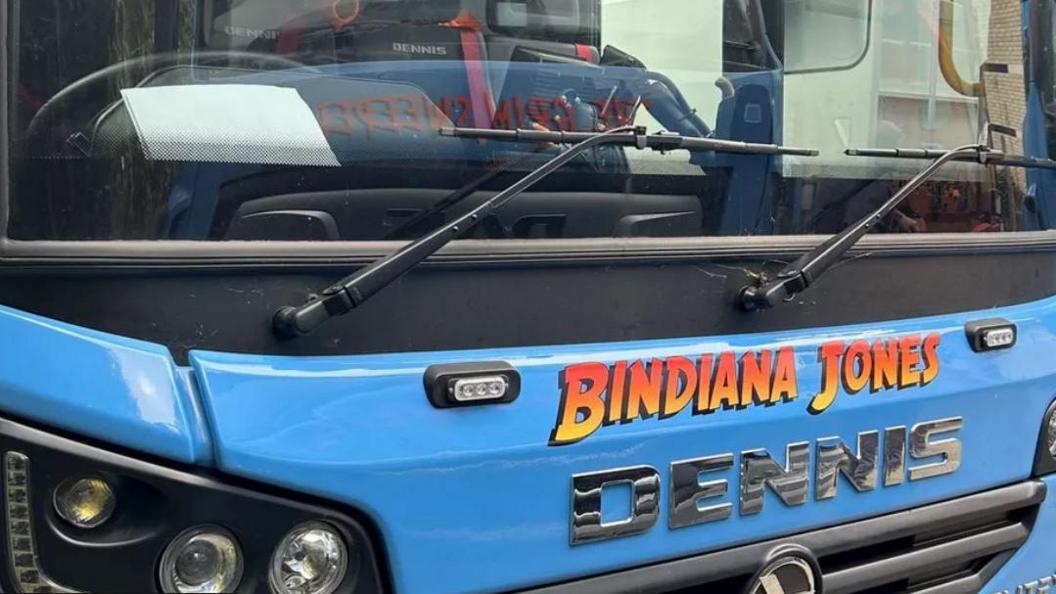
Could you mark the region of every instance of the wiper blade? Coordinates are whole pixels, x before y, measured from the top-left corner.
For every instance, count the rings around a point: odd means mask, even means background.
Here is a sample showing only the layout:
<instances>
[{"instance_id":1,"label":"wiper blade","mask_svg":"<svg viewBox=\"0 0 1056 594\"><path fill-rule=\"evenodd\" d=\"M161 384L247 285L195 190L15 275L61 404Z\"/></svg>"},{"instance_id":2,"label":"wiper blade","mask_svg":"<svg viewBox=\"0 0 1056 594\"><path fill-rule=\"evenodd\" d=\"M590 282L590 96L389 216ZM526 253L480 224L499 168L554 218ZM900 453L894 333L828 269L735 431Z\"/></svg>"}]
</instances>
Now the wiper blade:
<instances>
[{"instance_id":1,"label":"wiper blade","mask_svg":"<svg viewBox=\"0 0 1056 594\"><path fill-rule=\"evenodd\" d=\"M791 299L817 282L822 275L840 261L855 244L917 189L931 178L946 164L952 161L974 161L984 165L1001 161L1006 155L981 144L963 146L949 151L940 151L930 164L877 209L785 267L774 276L762 275L753 283L742 288L738 297L739 306L748 311L753 311L771 308ZM920 156L904 156L927 154L905 149L890 149L891 153L884 149L853 149L848 155L915 158L927 158Z\"/></svg>"},{"instance_id":2,"label":"wiper blade","mask_svg":"<svg viewBox=\"0 0 1056 594\"><path fill-rule=\"evenodd\" d=\"M927 160L935 160L945 155L951 151L930 149L894 148L890 149L870 148L858 148L845 151L846 155L856 157L889 158ZM1047 169L1056 169L1056 160L1036 158L1013 154L1009 154L992 149L987 150L986 164L1003 165L1013 167ZM977 154L966 157L962 156L954 158L953 161L977 161Z\"/></svg>"},{"instance_id":3,"label":"wiper blade","mask_svg":"<svg viewBox=\"0 0 1056 594\"><path fill-rule=\"evenodd\" d=\"M776 146L709 139L689 138L671 134L648 134L643 127L620 127L603 133L547 132L528 130L503 131L480 129L444 128L439 133L449 136L522 142L538 142L573 145L517 182L462 216L336 283L302 305L282 307L274 316L273 325L276 333L283 338L292 338L308 334L333 317L349 313L452 241L472 229L489 215L587 151L603 145L618 145L662 151L691 150L756 154L787 154L809 156L817 155L817 151Z\"/></svg>"},{"instance_id":4,"label":"wiper blade","mask_svg":"<svg viewBox=\"0 0 1056 594\"><path fill-rule=\"evenodd\" d=\"M661 152L679 150L761 155L817 156L819 152L815 149L791 147L772 144L763 144L708 138L692 137L669 133L649 134L639 133L632 129L617 133L620 138L612 143ZM531 130L503 130L472 128L441 128L439 132L443 136L512 142L533 143L577 144L598 136L598 133Z\"/></svg>"}]
</instances>

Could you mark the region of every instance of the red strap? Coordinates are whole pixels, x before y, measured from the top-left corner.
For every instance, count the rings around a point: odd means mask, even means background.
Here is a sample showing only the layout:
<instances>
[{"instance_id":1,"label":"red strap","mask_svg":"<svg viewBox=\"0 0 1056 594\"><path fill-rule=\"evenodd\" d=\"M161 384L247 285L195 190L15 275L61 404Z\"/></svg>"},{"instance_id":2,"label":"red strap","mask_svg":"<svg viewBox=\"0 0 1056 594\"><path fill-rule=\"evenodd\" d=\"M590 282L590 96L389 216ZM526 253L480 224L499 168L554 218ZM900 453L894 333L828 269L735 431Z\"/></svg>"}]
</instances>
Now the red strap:
<instances>
[{"instance_id":1,"label":"red strap","mask_svg":"<svg viewBox=\"0 0 1056 594\"><path fill-rule=\"evenodd\" d=\"M491 128L496 108L487 80L483 59L482 39L480 33L482 27L480 21L469 11L463 10L455 19L444 24L446 26L460 29L460 36L469 89L474 126L480 128Z\"/></svg>"},{"instance_id":2,"label":"red strap","mask_svg":"<svg viewBox=\"0 0 1056 594\"><path fill-rule=\"evenodd\" d=\"M474 125L479 128L490 128L494 117L495 105L485 74L479 34L473 31L463 30L461 36L466 72L469 86Z\"/></svg>"},{"instance_id":3,"label":"red strap","mask_svg":"<svg viewBox=\"0 0 1056 594\"><path fill-rule=\"evenodd\" d=\"M578 58L582 60L593 64L597 63L597 59L594 47L589 45L579 44L575 44L576 53Z\"/></svg>"},{"instance_id":4,"label":"red strap","mask_svg":"<svg viewBox=\"0 0 1056 594\"><path fill-rule=\"evenodd\" d=\"M302 17L286 24L280 31L276 45L276 52L281 55L294 54L299 50L306 27L306 18Z\"/></svg>"}]
</instances>

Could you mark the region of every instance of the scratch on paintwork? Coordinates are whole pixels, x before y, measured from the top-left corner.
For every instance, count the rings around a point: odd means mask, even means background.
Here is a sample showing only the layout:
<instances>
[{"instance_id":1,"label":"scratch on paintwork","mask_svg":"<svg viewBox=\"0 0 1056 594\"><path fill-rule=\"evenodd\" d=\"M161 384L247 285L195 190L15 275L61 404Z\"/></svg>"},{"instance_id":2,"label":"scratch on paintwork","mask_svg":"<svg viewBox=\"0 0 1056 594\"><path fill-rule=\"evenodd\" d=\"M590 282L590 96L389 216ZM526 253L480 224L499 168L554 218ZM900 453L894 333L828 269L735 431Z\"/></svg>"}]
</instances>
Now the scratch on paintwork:
<instances>
[{"instance_id":1,"label":"scratch on paintwork","mask_svg":"<svg viewBox=\"0 0 1056 594\"><path fill-rule=\"evenodd\" d=\"M751 270L747 268L735 267L726 265L716 264L717 267L725 269L742 273L749 281L753 281L758 280L762 278L761 274Z\"/></svg>"},{"instance_id":2,"label":"scratch on paintwork","mask_svg":"<svg viewBox=\"0 0 1056 594\"><path fill-rule=\"evenodd\" d=\"M715 273L708 270L702 266L697 265L696 268L701 272L708 276L709 278L726 280L728 277L727 275Z\"/></svg>"},{"instance_id":3,"label":"scratch on paintwork","mask_svg":"<svg viewBox=\"0 0 1056 594\"><path fill-rule=\"evenodd\" d=\"M834 270L838 268L858 260L872 256L874 252L868 252L860 254L844 259L832 267L829 271Z\"/></svg>"}]
</instances>

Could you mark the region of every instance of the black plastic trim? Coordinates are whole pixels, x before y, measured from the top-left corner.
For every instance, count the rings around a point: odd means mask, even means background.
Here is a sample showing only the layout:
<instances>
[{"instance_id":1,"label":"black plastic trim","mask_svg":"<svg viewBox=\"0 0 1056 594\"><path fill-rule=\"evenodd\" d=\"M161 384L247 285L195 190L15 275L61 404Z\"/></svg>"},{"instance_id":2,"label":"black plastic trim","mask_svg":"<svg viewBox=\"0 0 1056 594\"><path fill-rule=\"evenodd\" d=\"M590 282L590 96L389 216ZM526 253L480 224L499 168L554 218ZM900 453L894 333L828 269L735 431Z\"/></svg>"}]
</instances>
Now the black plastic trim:
<instances>
[{"instance_id":1,"label":"black plastic trim","mask_svg":"<svg viewBox=\"0 0 1056 594\"><path fill-rule=\"evenodd\" d=\"M1028 539L1030 532L1028 527L1021 523L935 545L910 553L889 558L824 575L825 594L847 594L885 585L892 581L891 576L906 576L922 572L937 564L965 562L988 555L1017 549Z\"/></svg>"},{"instance_id":2,"label":"black plastic trim","mask_svg":"<svg viewBox=\"0 0 1056 594\"><path fill-rule=\"evenodd\" d=\"M980 592L985 585L990 581L1013 555L1015 551L1008 551L995 556L973 575L967 576L941 584L926 588L914 590L913 594L960 594Z\"/></svg>"},{"instance_id":3,"label":"black plastic trim","mask_svg":"<svg viewBox=\"0 0 1056 594\"><path fill-rule=\"evenodd\" d=\"M10 147L10 125L14 120L14 112L16 103L13 99L10 84L12 78L9 71L11 62L9 53L11 48L18 48L17 28L11 25L18 22L20 8L20 0L11 0L0 5L0 34L3 38L0 44L0 116L3 120L0 130L0 236L5 237L9 219L10 165L9 155ZM16 18L10 17L13 12Z\"/></svg>"},{"instance_id":4,"label":"black plastic trim","mask_svg":"<svg viewBox=\"0 0 1056 594\"><path fill-rule=\"evenodd\" d=\"M29 456L33 521L41 562L47 575L61 584L90 591L141 592L157 590L156 567L164 545L187 527L209 524L220 525L234 533L241 544L247 564L238 593L267 592L266 569L273 547L287 530L305 521L321 519L339 528L360 560L356 577L350 574L339 590L341 594L374 594L386 590L387 581L381 569L385 554L368 524L355 513L338 510L330 503L309 502L237 479L233 480L184 471L120 454L0 417L0 452L19 451ZM71 475L98 474L112 482L118 495L118 509L108 523L89 532L70 527L57 517L46 494L60 481ZM7 556L0 552L0 584L9 590ZM6 528L0 547L6 552ZM104 566L112 571L97 571ZM116 557L123 562L111 564Z\"/></svg>"},{"instance_id":5,"label":"black plastic trim","mask_svg":"<svg viewBox=\"0 0 1056 594\"><path fill-rule=\"evenodd\" d=\"M885 541L905 537L938 523L952 522L982 514L1009 512L1040 504L1046 497L1046 485L1039 481L1030 481L970 496L857 522L736 548L526 591L528 594L653 593L668 592L741 575L752 575L778 547L793 545L803 546L819 558L860 546L864 543ZM894 559L825 575L825 594L849 591L849 584L864 590L871 583L889 583L893 575L901 576L925 567L936 558L950 559L942 555L952 553L958 558L980 551L1001 552L1014 549L1027 539L1026 527L1013 525L986 533L932 546ZM975 581L965 580L965 584L977 586L962 589L948 588L941 590L944 594L976 592L978 588Z\"/></svg>"},{"instance_id":6,"label":"black plastic trim","mask_svg":"<svg viewBox=\"0 0 1056 594\"><path fill-rule=\"evenodd\" d=\"M1050 474L1056 473L1056 459L1048 451L1047 435L1049 419L1056 415L1056 401L1054 401L1044 415L1039 435L1034 467L1034 476L1038 477Z\"/></svg>"},{"instance_id":7,"label":"black plastic trim","mask_svg":"<svg viewBox=\"0 0 1056 594\"><path fill-rule=\"evenodd\" d=\"M508 363L499 361L497 362L480 362L432 365L426 369L423 378L424 386L428 399L435 408L455 408L485 406L512 403L519 397L521 386L521 377L519 372ZM503 376L507 382L507 392L502 399L474 401L462 401L455 398L451 392L454 382L458 379L484 376Z\"/></svg>"},{"instance_id":8,"label":"black plastic trim","mask_svg":"<svg viewBox=\"0 0 1056 594\"><path fill-rule=\"evenodd\" d=\"M982 320L974 320L967 323L965 327L965 333L971 348L974 352L980 353L1011 349L1015 346L1018 340L1018 329L1015 323L1003 318L991 318ZM1013 341L1008 345L997 347L990 347L985 344L984 339L987 332L1001 329L1011 329L1013 333Z\"/></svg>"},{"instance_id":9,"label":"black plastic trim","mask_svg":"<svg viewBox=\"0 0 1056 594\"><path fill-rule=\"evenodd\" d=\"M775 258L735 258L561 262L440 262L417 268L386 289L383 298L373 300L304 338L277 341L271 325L278 307L302 301L351 270L342 264L244 269L234 268L171 270L56 268L34 269L0 267L0 304L79 326L165 345L183 365L190 350L305 356L421 352L593 343L757 333L876 322L982 310L1043 300L1056 294L1056 254L1038 250L1016 250L1007 252L917 256L901 256L877 253L851 259L833 269L810 294L770 311L748 314L735 308L736 294L755 271L781 268ZM465 287L487 287L487 291L466 291ZM990 281L980 285L980 274Z\"/></svg>"}]
</instances>

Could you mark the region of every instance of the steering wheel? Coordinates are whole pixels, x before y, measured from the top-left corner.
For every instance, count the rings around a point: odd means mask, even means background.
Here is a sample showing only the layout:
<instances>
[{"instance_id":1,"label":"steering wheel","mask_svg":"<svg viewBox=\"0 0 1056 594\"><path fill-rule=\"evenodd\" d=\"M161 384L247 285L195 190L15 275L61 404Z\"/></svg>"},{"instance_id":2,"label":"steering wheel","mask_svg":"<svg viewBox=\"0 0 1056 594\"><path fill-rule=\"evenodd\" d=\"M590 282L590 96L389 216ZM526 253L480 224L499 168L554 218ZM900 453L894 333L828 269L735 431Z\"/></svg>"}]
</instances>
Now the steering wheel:
<instances>
[{"instance_id":1,"label":"steering wheel","mask_svg":"<svg viewBox=\"0 0 1056 594\"><path fill-rule=\"evenodd\" d=\"M172 52L146 55L122 61L93 72L67 85L45 102L35 114L28 125L25 138L30 142L40 134L43 123L48 121L52 115L79 95L98 84L109 81L134 68L147 67L152 69L169 64L177 64L179 60L187 58L189 54ZM193 57L197 59L206 59L244 60L250 62L268 63L283 68L309 68L306 64L286 57L270 54L240 51L214 51L194 52Z\"/></svg>"}]
</instances>

